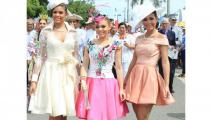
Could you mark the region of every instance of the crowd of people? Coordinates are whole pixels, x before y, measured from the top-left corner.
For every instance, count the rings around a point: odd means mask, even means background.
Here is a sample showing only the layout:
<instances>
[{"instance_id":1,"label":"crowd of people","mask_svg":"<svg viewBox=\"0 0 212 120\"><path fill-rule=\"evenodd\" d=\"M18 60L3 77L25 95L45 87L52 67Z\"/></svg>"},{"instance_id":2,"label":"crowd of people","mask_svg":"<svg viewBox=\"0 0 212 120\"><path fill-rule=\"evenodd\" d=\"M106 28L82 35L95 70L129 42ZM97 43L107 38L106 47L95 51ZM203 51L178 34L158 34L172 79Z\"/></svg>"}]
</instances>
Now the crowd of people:
<instances>
[{"instance_id":1,"label":"crowd of people","mask_svg":"<svg viewBox=\"0 0 212 120\"><path fill-rule=\"evenodd\" d=\"M139 19L136 23L135 31L132 31L132 27L129 23L123 22L119 23L117 30L114 22L105 15L92 16L87 21L85 26L79 23L84 19L79 15L68 12L66 1L61 0L60 2L50 1L47 7L51 14L52 18L50 22L47 15L40 15L38 21L31 18L27 19L27 71L28 111L37 114L49 114L49 120L67 120L67 116L75 116L80 119L93 120L115 120L125 117L129 112L126 102L131 103L134 111L138 120L148 120L149 116L154 105L167 105L175 102L172 95L174 92L173 86L175 74L175 69L180 66L183 72L178 77L185 77L185 27L180 27L176 25L177 20L176 17L165 18L159 23L156 8L139 5L138 10L143 12L143 14L134 14ZM142 25L144 29L144 32L139 31Z\"/></svg>"}]
</instances>

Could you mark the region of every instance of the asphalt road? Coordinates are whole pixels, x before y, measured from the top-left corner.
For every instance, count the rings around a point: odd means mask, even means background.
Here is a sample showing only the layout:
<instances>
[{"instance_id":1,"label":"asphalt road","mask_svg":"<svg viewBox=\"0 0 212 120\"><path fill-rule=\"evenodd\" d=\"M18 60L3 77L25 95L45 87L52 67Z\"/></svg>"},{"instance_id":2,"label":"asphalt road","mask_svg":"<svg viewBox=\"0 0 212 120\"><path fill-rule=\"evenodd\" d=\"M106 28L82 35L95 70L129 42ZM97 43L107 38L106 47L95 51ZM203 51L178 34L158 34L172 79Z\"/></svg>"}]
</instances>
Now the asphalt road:
<instances>
[{"instance_id":1,"label":"asphalt road","mask_svg":"<svg viewBox=\"0 0 212 120\"><path fill-rule=\"evenodd\" d=\"M178 69L176 71L174 82L173 84L175 93L173 95L176 101L176 102L170 105L166 106L154 106L152 111L150 115L150 120L185 120L185 80L186 79L177 77L180 73L181 71L182 70ZM27 116L27 120L48 120L48 115L41 115L29 114L28 112ZM130 111L130 113L122 120L136 120L136 118L132 108L131 104L128 104ZM67 119L70 120L79 120L75 117L71 117Z\"/></svg>"}]
</instances>

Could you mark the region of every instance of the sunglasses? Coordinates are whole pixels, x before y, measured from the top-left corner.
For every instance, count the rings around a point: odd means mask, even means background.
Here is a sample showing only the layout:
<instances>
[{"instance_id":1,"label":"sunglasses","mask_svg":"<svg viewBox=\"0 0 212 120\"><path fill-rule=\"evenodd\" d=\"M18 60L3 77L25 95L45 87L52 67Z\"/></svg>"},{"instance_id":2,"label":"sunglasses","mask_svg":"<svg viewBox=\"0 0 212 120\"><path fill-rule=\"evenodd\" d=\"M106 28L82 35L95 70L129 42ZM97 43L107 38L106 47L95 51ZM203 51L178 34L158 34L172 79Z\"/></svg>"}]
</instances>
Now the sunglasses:
<instances>
[{"instance_id":1,"label":"sunglasses","mask_svg":"<svg viewBox=\"0 0 212 120\"><path fill-rule=\"evenodd\" d=\"M103 25L97 25L96 27L97 29L101 28L105 28L107 26Z\"/></svg>"}]
</instances>

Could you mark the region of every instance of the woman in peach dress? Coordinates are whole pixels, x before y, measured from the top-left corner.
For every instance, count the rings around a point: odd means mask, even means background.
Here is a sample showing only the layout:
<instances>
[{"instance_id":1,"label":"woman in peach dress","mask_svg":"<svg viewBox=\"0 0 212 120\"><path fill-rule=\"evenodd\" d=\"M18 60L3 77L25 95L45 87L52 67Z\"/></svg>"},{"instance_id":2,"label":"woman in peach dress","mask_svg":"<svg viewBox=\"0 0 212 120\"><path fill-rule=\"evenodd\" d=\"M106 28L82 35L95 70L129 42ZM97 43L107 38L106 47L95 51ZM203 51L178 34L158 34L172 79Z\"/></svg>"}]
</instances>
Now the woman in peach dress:
<instances>
[{"instance_id":1,"label":"woman in peach dress","mask_svg":"<svg viewBox=\"0 0 212 120\"><path fill-rule=\"evenodd\" d=\"M169 70L170 72L168 57L168 39L163 35L158 32L156 28L157 19L157 15L154 7L148 6L139 6L135 9L143 11L142 15L138 16L140 21L137 21L137 27L142 22L147 31L136 39L135 51L129 68L125 79L126 81L125 91L126 95L126 100L132 103L134 111L138 120L148 120L150 112L151 112L153 105L165 105L173 103L174 99L171 94L169 90ZM162 64L164 72L164 79L162 78L157 69L157 64L160 57L162 58Z\"/></svg>"}]
</instances>

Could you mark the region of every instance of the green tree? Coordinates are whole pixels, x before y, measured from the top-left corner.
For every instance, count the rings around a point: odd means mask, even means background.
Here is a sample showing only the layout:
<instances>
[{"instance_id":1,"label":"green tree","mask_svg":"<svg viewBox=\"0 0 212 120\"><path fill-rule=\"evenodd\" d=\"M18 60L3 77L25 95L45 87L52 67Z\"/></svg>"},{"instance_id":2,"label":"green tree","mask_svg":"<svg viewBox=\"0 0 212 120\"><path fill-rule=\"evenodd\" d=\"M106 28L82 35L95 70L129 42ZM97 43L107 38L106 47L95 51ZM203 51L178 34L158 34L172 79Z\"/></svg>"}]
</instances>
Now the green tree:
<instances>
[{"instance_id":1,"label":"green tree","mask_svg":"<svg viewBox=\"0 0 212 120\"><path fill-rule=\"evenodd\" d=\"M89 16L88 15L88 10L91 8L95 8L95 6L93 4L89 3L88 3L85 1L70 1L68 7L69 11L72 13L77 14L83 17L84 20L87 20Z\"/></svg>"},{"instance_id":2,"label":"green tree","mask_svg":"<svg viewBox=\"0 0 212 120\"><path fill-rule=\"evenodd\" d=\"M39 0L27 0L27 17L30 18L28 17L34 18L38 16L40 15L38 14L42 14L40 13L45 14L47 13L47 12L46 8L42 5L40 4Z\"/></svg>"},{"instance_id":3,"label":"green tree","mask_svg":"<svg viewBox=\"0 0 212 120\"><path fill-rule=\"evenodd\" d=\"M131 3L131 7L132 7L137 4L143 4L144 0L132 0ZM160 5L160 1L162 0L151 0L153 3L155 7L159 7Z\"/></svg>"},{"instance_id":4,"label":"green tree","mask_svg":"<svg viewBox=\"0 0 212 120\"><path fill-rule=\"evenodd\" d=\"M143 4L143 1L145 0L132 0L131 2L131 6L133 9L133 6L139 3L139 4Z\"/></svg>"},{"instance_id":5,"label":"green tree","mask_svg":"<svg viewBox=\"0 0 212 120\"><path fill-rule=\"evenodd\" d=\"M27 0L27 17L30 18L28 17L34 18L39 16L39 14L47 14L48 12L46 7L48 3L48 0ZM68 8L70 12L77 14L83 17L84 20L87 20L88 18L88 10L91 8L95 8L95 6L93 4L89 3L84 0L83 1L79 1L69 0Z\"/></svg>"}]
</instances>

